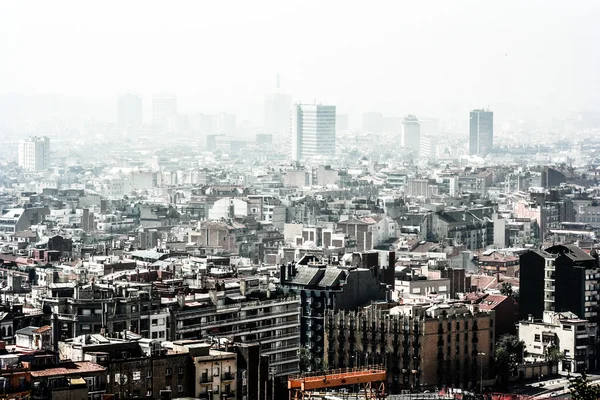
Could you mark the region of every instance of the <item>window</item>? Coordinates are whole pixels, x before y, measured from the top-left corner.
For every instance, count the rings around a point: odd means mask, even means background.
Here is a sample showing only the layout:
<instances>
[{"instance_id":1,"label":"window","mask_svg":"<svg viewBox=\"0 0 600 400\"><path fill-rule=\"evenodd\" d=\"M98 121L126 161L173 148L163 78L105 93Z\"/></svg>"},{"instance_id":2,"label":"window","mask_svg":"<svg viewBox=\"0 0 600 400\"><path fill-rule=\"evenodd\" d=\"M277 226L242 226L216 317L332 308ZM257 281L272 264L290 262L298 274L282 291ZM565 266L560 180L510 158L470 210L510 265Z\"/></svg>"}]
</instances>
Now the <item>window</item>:
<instances>
[{"instance_id":1,"label":"window","mask_svg":"<svg viewBox=\"0 0 600 400\"><path fill-rule=\"evenodd\" d=\"M179 367L178 372L179 375L183 375L184 371L183 367Z\"/></svg>"},{"instance_id":2,"label":"window","mask_svg":"<svg viewBox=\"0 0 600 400\"><path fill-rule=\"evenodd\" d=\"M139 371L133 371L132 375L132 379L135 381L137 381L141 379L141 372Z\"/></svg>"},{"instance_id":3,"label":"window","mask_svg":"<svg viewBox=\"0 0 600 400\"><path fill-rule=\"evenodd\" d=\"M152 372L153 371L149 370L147 372L147 378L151 378L152 376Z\"/></svg>"},{"instance_id":4,"label":"window","mask_svg":"<svg viewBox=\"0 0 600 400\"><path fill-rule=\"evenodd\" d=\"M568 325L564 325L563 328L563 330L571 331L572 330L572 326Z\"/></svg>"},{"instance_id":5,"label":"window","mask_svg":"<svg viewBox=\"0 0 600 400\"><path fill-rule=\"evenodd\" d=\"M151 324L152 322L152 326L158 326L158 319L152 319Z\"/></svg>"},{"instance_id":6,"label":"window","mask_svg":"<svg viewBox=\"0 0 600 400\"><path fill-rule=\"evenodd\" d=\"M166 376L168 376L172 375L172 368L168 367L167 369L166 367Z\"/></svg>"},{"instance_id":7,"label":"window","mask_svg":"<svg viewBox=\"0 0 600 400\"><path fill-rule=\"evenodd\" d=\"M178 392L181 393L183 392L183 387L182 385L178 385Z\"/></svg>"}]
</instances>

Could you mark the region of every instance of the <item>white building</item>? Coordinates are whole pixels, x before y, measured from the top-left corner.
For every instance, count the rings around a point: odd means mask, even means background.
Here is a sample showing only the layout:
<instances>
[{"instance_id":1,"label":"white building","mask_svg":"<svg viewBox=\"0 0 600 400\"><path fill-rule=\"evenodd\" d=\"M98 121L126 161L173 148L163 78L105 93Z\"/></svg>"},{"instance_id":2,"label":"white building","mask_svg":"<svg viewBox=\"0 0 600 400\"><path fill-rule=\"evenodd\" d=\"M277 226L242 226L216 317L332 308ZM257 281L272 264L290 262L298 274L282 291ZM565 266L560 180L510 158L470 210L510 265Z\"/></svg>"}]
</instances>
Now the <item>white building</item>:
<instances>
[{"instance_id":1,"label":"white building","mask_svg":"<svg viewBox=\"0 0 600 400\"><path fill-rule=\"evenodd\" d=\"M177 114L177 97L172 94L162 93L164 94L158 94L153 97L152 109L153 123L160 126L165 126L168 120L173 116Z\"/></svg>"},{"instance_id":2,"label":"white building","mask_svg":"<svg viewBox=\"0 0 600 400\"><path fill-rule=\"evenodd\" d=\"M285 138L289 134L290 128L291 96L286 94L275 93L265 95L264 106L265 129L263 133L272 135L275 139Z\"/></svg>"},{"instance_id":3,"label":"white building","mask_svg":"<svg viewBox=\"0 0 600 400\"><path fill-rule=\"evenodd\" d=\"M546 311L542 321L535 321L531 319L519 322L519 339L525 342L526 360L533 361L546 360L549 348L555 345L564 357L559 367L559 371L570 372L580 372L584 370L592 370L596 369L595 356L596 325L570 312L559 313Z\"/></svg>"},{"instance_id":4,"label":"white building","mask_svg":"<svg viewBox=\"0 0 600 400\"><path fill-rule=\"evenodd\" d=\"M292 124L291 128L292 136L292 160L297 161L307 158L316 156L331 157L335 157L336 133L335 125L336 123L336 106L296 104L292 108Z\"/></svg>"},{"instance_id":5,"label":"white building","mask_svg":"<svg viewBox=\"0 0 600 400\"><path fill-rule=\"evenodd\" d=\"M409 115L404 118L402 124L403 128L402 133L402 146L414 152L416 158L418 158L420 154L420 123L415 115Z\"/></svg>"},{"instance_id":6,"label":"white building","mask_svg":"<svg viewBox=\"0 0 600 400\"><path fill-rule=\"evenodd\" d=\"M50 164L50 145L48 137L35 137L35 136L19 142L18 153L18 162L20 167L27 171L40 171L49 168Z\"/></svg>"}]
</instances>

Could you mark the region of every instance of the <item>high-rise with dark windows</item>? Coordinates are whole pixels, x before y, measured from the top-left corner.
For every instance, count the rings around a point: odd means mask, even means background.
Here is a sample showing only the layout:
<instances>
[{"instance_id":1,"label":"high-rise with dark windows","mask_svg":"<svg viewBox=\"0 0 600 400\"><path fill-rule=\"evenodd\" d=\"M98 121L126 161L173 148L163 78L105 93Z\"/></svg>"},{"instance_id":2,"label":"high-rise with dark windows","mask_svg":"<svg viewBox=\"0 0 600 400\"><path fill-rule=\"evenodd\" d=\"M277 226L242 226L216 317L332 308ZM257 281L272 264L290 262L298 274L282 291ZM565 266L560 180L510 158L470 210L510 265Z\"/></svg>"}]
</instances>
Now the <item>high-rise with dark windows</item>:
<instances>
[{"instance_id":1,"label":"high-rise with dark windows","mask_svg":"<svg viewBox=\"0 0 600 400\"><path fill-rule=\"evenodd\" d=\"M476 155L484 157L492 151L493 147L493 112L488 110L479 109L471 111L470 116L469 150L469 154Z\"/></svg>"}]
</instances>

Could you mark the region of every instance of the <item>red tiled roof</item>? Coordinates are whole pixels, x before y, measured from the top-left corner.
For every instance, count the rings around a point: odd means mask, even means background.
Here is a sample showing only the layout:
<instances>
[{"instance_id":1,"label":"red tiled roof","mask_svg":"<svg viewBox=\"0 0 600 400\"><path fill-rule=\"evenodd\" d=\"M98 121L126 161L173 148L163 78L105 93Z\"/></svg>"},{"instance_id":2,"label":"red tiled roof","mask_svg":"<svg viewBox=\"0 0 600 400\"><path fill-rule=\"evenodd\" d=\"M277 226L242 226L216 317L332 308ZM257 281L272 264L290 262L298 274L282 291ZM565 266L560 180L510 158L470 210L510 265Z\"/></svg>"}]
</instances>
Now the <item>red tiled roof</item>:
<instances>
[{"instance_id":1,"label":"red tiled roof","mask_svg":"<svg viewBox=\"0 0 600 400\"><path fill-rule=\"evenodd\" d=\"M497 306L508 298L508 296L500 295L494 295L490 294L480 301L479 306L482 311L483 310L492 310Z\"/></svg>"},{"instance_id":2,"label":"red tiled roof","mask_svg":"<svg viewBox=\"0 0 600 400\"><path fill-rule=\"evenodd\" d=\"M106 368L98 364L86 361L79 362L69 363L60 367L45 369L46 370L32 371L31 376L35 378L38 377L45 377L56 376L82 374L89 373L102 372L106 370Z\"/></svg>"},{"instance_id":3,"label":"red tiled roof","mask_svg":"<svg viewBox=\"0 0 600 400\"><path fill-rule=\"evenodd\" d=\"M51 330L51 326L49 325L45 325L33 331L35 333L43 333Z\"/></svg>"}]
</instances>

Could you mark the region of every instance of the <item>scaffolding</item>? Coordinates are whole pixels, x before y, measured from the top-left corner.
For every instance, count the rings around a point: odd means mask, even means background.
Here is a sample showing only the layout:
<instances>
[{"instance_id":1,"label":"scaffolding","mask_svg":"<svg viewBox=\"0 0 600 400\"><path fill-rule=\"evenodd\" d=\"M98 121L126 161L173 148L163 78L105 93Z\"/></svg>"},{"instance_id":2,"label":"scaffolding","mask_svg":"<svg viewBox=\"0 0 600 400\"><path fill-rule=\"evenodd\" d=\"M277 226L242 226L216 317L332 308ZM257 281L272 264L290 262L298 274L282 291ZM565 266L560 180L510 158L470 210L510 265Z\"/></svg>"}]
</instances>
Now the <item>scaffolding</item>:
<instances>
[{"instance_id":1,"label":"scaffolding","mask_svg":"<svg viewBox=\"0 0 600 400\"><path fill-rule=\"evenodd\" d=\"M289 400L300 400L311 399L315 393L323 389L359 385L363 394L365 399L374 400L385 399L385 393L386 371L384 367L376 366L372 367L339 369L318 372L293 376L288 379Z\"/></svg>"}]
</instances>

